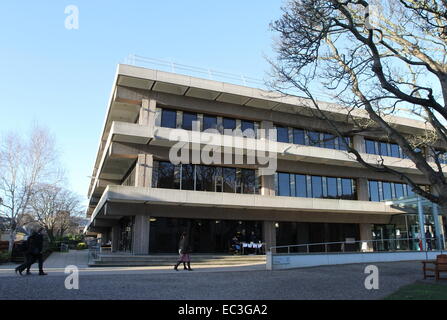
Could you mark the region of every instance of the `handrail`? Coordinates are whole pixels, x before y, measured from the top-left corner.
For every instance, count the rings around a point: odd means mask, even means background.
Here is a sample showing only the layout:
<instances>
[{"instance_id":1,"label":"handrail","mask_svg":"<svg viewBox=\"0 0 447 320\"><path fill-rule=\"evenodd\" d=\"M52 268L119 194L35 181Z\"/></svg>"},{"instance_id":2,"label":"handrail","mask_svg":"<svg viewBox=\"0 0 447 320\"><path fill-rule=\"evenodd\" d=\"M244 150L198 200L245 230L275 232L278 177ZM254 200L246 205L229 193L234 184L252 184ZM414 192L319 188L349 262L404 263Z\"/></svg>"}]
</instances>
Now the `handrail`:
<instances>
[{"instance_id":1,"label":"handrail","mask_svg":"<svg viewBox=\"0 0 447 320\"><path fill-rule=\"evenodd\" d=\"M279 249L287 248L287 253L290 254L290 249L298 247L307 247L307 253L309 253L309 246L324 246L325 248L324 252L328 252L328 245L341 244L341 252L345 252L345 245L351 245L367 243L384 243L388 241L396 243L396 242L407 241L409 245L410 241L419 241L419 240L428 242L429 240L432 244L436 244L437 237L429 238L430 239L424 237L420 239L416 238L399 238L371 240L360 240L348 241L328 242L312 243L291 245L275 246L270 247L269 251L273 253L273 250L277 251ZM429 251L426 244L424 251ZM443 247L437 250L443 251ZM410 250L398 250L401 251L412 251ZM388 250L391 251L397 251L395 250ZM442 242L442 246L444 245Z\"/></svg>"}]
</instances>

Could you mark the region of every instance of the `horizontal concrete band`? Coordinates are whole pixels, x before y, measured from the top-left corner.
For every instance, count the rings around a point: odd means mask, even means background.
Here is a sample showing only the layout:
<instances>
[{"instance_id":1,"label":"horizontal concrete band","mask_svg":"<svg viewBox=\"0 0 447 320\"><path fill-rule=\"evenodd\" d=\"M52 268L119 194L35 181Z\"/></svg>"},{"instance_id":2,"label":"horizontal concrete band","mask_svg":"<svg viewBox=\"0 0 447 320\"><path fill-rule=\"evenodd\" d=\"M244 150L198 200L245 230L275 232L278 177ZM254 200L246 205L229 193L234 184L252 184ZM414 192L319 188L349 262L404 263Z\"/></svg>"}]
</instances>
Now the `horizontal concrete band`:
<instances>
[{"instance_id":1,"label":"horizontal concrete band","mask_svg":"<svg viewBox=\"0 0 447 320\"><path fill-rule=\"evenodd\" d=\"M104 212L103 208L105 204L109 202L118 203L139 203L151 205L190 206L210 208L221 208L283 212L312 212L338 214L336 213L348 213L382 215L391 216L389 215L402 213L402 211L388 206L384 203L364 201L302 198L273 196L208 192L138 187L120 186L108 186L105 190L99 202L92 215L91 221L93 221L100 211Z\"/></svg>"},{"instance_id":2,"label":"horizontal concrete band","mask_svg":"<svg viewBox=\"0 0 447 320\"><path fill-rule=\"evenodd\" d=\"M285 255L267 253L267 269L270 270L286 269L316 266L361 263L395 262L398 261L424 260L429 259L429 260L436 259L436 255L444 253L441 251L431 251L427 252L423 251L405 251L401 252L374 252L354 253L312 254L283 254Z\"/></svg>"}]
</instances>

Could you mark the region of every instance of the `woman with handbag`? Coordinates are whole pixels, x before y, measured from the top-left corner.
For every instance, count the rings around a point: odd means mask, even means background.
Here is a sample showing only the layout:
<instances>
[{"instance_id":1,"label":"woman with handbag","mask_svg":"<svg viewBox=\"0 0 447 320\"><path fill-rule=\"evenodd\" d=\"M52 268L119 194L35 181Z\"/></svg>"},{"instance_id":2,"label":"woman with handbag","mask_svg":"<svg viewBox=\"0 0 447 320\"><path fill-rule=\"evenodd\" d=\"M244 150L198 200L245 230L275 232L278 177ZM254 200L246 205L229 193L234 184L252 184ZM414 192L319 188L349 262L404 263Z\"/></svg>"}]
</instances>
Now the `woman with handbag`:
<instances>
[{"instance_id":1,"label":"woman with handbag","mask_svg":"<svg viewBox=\"0 0 447 320\"><path fill-rule=\"evenodd\" d=\"M188 238L186 232L183 232L180 239L179 244L179 259L174 267L174 270L178 271L178 267L182 262L185 270L193 271L193 269L191 269L190 262L190 254L191 250L189 245Z\"/></svg>"}]
</instances>

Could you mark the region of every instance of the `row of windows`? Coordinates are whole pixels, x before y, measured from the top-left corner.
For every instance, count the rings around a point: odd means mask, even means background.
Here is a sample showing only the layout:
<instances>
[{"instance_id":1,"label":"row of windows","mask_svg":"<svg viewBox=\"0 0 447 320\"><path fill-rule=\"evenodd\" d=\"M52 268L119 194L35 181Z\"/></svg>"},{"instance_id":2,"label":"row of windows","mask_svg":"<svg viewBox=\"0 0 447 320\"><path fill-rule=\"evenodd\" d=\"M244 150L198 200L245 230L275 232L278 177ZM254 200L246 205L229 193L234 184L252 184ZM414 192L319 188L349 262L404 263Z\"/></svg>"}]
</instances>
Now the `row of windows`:
<instances>
[{"instance_id":1,"label":"row of windows","mask_svg":"<svg viewBox=\"0 0 447 320\"><path fill-rule=\"evenodd\" d=\"M203 191L222 192L252 194L257 194L259 186L258 178L255 170L251 169L236 168L207 166L203 165L183 164L175 165L169 162L163 161L154 161L152 187L161 188Z\"/></svg>"},{"instance_id":2,"label":"row of windows","mask_svg":"<svg viewBox=\"0 0 447 320\"><path fill-rule=\"evenodd\" d=\"M408 156L404 153L402 149L398 144L368 139L365 139L365 152L368 154L372 154L393 157L405 159L408 159ZM415 148L414 151L419 152L423 151L419 148Z\"/></svg>"},{"instance_id":3,"label":"row of windows","mask_svg":"<svg viewBox=\"0 0 447 320\"><path fill-rule=\"evenodd\" d=\"M304 145L320 147L332 149L343 150L347 150L346 144L351 145L351 137L344 137L346 145L341 138L332 134L302 129L291 128L279 126L276 126L277 134L277 141L280 142L290 143Z\"/></svg>"},{"instance_id":4,"label":"row of windows","mask_svg":"<svg viewBox=\"0 0 447 320\"><path fill-rule=\"evenodd\" d=\"M160 124L161 127L174 128L181 128L187 130L193 130L193 122L198 121L200 125L199 131L204 131L208 129L215 129L222 133L226 130L234 130L238 127L246 136L255 137L258 125L255 121L245 120L241 120L233 118L224 117L220 117L213 115L192 113L183 111L181 112L171 109L166 109L164 108L160 110L161 115Z\"/></svg>"},{"instance_id":5,"label":"row of windows","mask_svg":"<svg viewBox=\"0 0 447 320\"><path fill-rule=\"evenodd\" d=\"M349 178L342 178L307 175L277 172L276 194L280 196L289 196L300 197L317 198L356 200L355 181Z\"/></svg>"},{"instance_id":6,"label":"row of windows","mask_svg":"<svg viewBox=\"0 0 447 320\"><path fill-rule=\"evenodd\" d=\"M369 201L378 201L396 199L414 195L414 193L409 185L402 183L398 183L388 182L382 181L370 180L368 181L369 193Z\"/></svg>"}]
</instances>

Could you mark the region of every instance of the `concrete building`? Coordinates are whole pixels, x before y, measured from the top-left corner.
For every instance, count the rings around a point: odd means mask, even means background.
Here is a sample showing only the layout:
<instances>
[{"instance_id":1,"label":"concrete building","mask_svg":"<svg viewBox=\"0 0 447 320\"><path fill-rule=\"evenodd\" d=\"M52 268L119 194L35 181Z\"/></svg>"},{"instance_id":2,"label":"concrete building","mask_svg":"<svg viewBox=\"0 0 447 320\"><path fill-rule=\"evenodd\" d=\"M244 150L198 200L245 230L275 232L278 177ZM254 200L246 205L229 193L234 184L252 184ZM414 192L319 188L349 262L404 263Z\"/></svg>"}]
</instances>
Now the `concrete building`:
<instances>
[{"instance_id":1,"label":"concrete building","mask_svg":"<svg viewBox=\"0 0 447 320\"><path fill-rule=\"evenodd\" d=\"M113 85L88 194L89 204L87 215L91 220L84 231L100 233L103 243L111 241L113 251L124 251L134 254L175 253L181 232L188 231L194 252L211 253L227 253L231 247L231 240L236 234L242 242L263 242L268 250L271 246L328 242L345 242L414 237L418 229L417 215L381 201L411 196L411 190L394 176L368 171L346 152L344 142L326 132L328 124L313 116L314 109L305 99L268 92L253 88L127 65L119 65ZM380 136L358 134L346 138L345 142L354 144L368 162L376 163L380 153L388 166L405 172L421 185L428 184L411 161L406 158L397 145ZM236 158L239 154L244 161L224 164L203 164L203 157L192 163L172 164L169 155L173 147L178 146L178 140L200 152L211 146L211 156ZM249 162L250 155L258 155L263 143L276 139L277 143L269 156L275 159L274 171L266 175L260 162ZM424 123L406 118L389 118L402 133L422 133L427 129ZM327 102L322 106L327 113L347 128L345 108ZM387 243L369 244L364 250L383 250L392 249ZM398 249L417 249L411 241L397 243ZM227 134L224 130L241 129L243 136ZM359 119L367 119L367 115L360 110L356 110L354 115ZM271 136L265 129L276 129L276 137ZM427 215L426 226L432 228L432 223ZM216 129L215 133L202 132L208 128ZM334 246L327 250L338 251L340 247ZM198 145L197 140L210 142ZM321 250L317 245L310 250ZM445 229L445 216L441 222Z\"/></svg>"}]
</instances>

